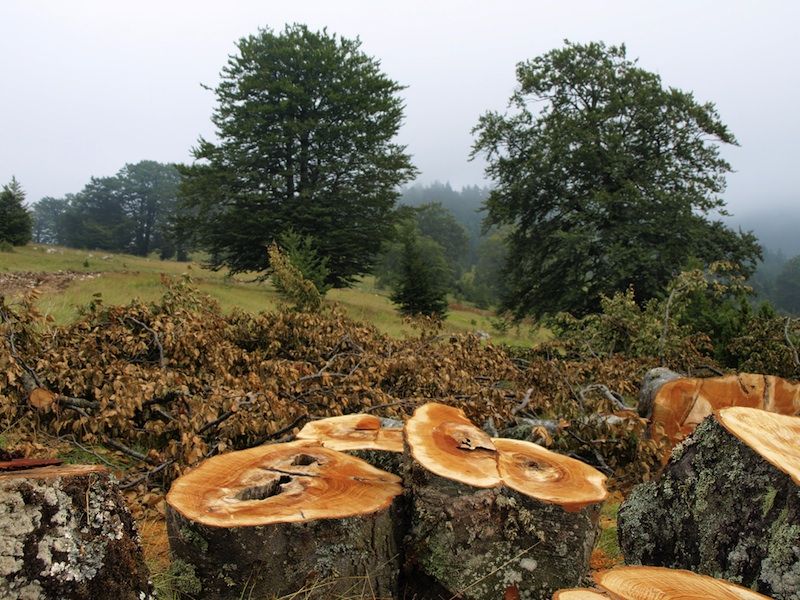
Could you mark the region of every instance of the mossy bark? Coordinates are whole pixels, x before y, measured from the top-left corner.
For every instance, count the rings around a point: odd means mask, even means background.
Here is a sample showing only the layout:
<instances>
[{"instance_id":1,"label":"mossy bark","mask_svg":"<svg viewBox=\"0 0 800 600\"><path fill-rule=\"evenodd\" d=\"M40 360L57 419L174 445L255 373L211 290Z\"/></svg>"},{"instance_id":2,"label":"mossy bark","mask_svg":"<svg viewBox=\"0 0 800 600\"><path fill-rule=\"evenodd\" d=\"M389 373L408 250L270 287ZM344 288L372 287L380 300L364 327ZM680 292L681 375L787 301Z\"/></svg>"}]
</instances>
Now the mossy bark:
<instances>
[{"instance_id":1,"label":"mossy bark","mask_svg":"<svg viewBox=\"0 0 800 600\"><path fill-rule=\"evenodd\" d=\"M782 600L800 600L800 490L790 477L774 467L730 433L712 416L702 422L692 436L676 447L668 464L659 480L638 486L620 508L617 533L627 563L682 568L729 580Z\"/></svg>"},{"instance_id":2,"label":"mossy bark","mask_svg":"<svg viewBox=\"0 0 800 600\"><path fill-rule=\"evenodd\" d=\"M114 481L106 471L98 467L65 466L40 468L0 475L0 599L52 600L142 600L152 598L151 586L134 522Z\"/></svg>"},{"instance_id":3,"label":"mossy bark","mask_svg":"<svg viewBox=\"0 0 800 600\"><path fill-rule=\"evenodd\" d=\"M360 596L363 589L371 597L396 597L400 562L399 551L398 506L396 502L391 508L376 513L341 519L323 519L297 523L283 523L254 527L211 527L190 521L168 505L167 524L170 545L173 557L192 569L197 580L198 597L208 600L239 600L243 598L275 598L303 590L302 598L329 598L341 596Z\"/></svg>"},{"instance_id":4,"label":"mossy bark","mask_svg":"<svg viewBox=\"0 0 800 600\"><path fill-rule=\"evenodd\" d=\"M588 507L576 512L568 512L559 506L545 503L506 488L478 489L434 475L411 461L409 475L412 502L410 539L406 550L408 562L457 597L472 600L494 600L505 597L517 597L523 600L549 600L556 590L582 584L589 571L589 558L596 538L599 506Z\"/></svg>"}]
</instances>

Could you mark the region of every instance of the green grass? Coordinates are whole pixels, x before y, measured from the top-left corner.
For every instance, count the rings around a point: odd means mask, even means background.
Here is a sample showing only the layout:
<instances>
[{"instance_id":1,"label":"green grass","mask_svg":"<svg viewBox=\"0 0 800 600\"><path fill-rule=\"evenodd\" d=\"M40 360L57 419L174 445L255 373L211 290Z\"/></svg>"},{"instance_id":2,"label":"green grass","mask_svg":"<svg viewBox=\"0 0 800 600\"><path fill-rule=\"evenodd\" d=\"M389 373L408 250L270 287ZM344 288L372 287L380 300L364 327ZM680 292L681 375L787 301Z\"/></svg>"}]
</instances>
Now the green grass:
<instances>
[{"instance_id":1,"label":"green grass","mask_svg":"<svg viewBox=\"0 0 800 600\"><path fill-rule=\"evenodd\" d=\"M99 273L97 277L72 282L63 289L46 289L39 301L39 308L59 323L66 323L76 319L79 309L99 294L105 305L126 304L136 299L146 302L157 300L164 292L160 281L162 274L174 277L190 275L199 289L217 300L226 312L236 308L249 312L269 311L279 307L279 298L269 284L255 281L253 276L229 276L226 271L212 271L195 262L185 263L97 251L93 252L40 245L17 247L14 252L0 253L0 273L14 271L47 272L70 271L84 274ZM403 320L389 299L389 292L375 288L373 277L366 277L351 289L331 290L326 297L326 304L338 304L352 318L372 323L382 332L397 337L415 334L413 328ZM481 330L490 334L492 342L528 346L534 345L546 338L547 331L525 325L502 332L494 331L489 313L460 305L450 310L444 325L444 331L456 333Z\"/></svg>"}]
</instances>

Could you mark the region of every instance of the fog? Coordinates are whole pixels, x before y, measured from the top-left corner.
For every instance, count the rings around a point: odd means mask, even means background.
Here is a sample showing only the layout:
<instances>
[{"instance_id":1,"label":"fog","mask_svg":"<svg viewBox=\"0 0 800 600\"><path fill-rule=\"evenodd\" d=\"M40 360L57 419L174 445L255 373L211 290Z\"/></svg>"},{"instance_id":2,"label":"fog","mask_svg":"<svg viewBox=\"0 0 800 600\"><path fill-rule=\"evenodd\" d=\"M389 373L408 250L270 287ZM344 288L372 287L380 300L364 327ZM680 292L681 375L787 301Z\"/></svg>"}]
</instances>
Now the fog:
<instances>
[{"instance_id":1,"label":"fog","mask_svg":"<svg viewBox=\"0 0 800 600\"><path fill-rule=\"evenodd\" d=\"M399 135L421 172L420 182L449 181L455 186L487 184L480 161L468 162L473 127L482 111L503 110L515 85L514 64L560 46L564 38L579 42L598 40L627 44L629 57L638 57L642 67L660 73L665 84L694 92L698 100L715 102L722 119L738 138L741 147L724 150L734 168L725 197L732 212L779 210L796 202L799 187L796 146L800 131L797 107L800 5L793 2L738 2L678 1L657 3L588 1L401 2L350 1L254 2L133 2L4 0L0 5L0 140L0 183L17 176L31 200L79 191L91 176L112 175L125 164L148 158L164 162L186 162L199 135L214 137L210 119L215 96L199 84L214 85L237 39L262 27L282 29L285 23L298 22L362 40L364 51L380 60L387 75L405 85L406 121Z\"/></svg>"}]
</instances>

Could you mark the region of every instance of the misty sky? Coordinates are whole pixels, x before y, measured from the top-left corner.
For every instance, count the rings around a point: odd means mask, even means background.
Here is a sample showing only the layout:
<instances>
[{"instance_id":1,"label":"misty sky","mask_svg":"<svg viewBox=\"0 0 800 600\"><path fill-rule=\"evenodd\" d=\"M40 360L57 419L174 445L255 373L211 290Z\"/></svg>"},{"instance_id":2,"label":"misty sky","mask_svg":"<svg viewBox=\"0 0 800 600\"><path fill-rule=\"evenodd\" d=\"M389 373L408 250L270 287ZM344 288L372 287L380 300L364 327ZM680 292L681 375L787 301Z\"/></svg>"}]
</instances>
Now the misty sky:
<instances>
[{"instance_id":1,"label":"misty sky","mask_svg":"<svg viewBox=\"0 0 800 600\"><path fill-rule=\"evenodd\" d=\"M356 1L178 1L0 0L0 184L16 175L31 200L79 191L91 176L113 175L125 164L145 159L185 163L198 136L214 137L210 118L215 96L199 84L214 85L237 39L262 27L280 28L294 21L349 37L360 36L365 52L379 59L386 74L405 85L406 121L400 135L421 172L420 182L449 181L455 186L486 183L481 162L468 162L473 127L484 110L503 110L515 85L514 64L560 46L563 39L627 44L629 58L639 58L641 67L660 73L666 85L693 91L699 101L713 101L742 146L724 151L734 168L725 197L732 212L777 207L800 200L798 166L800 70L800 3L792 1L581 1Z\"/></svg>"}]
</instances>

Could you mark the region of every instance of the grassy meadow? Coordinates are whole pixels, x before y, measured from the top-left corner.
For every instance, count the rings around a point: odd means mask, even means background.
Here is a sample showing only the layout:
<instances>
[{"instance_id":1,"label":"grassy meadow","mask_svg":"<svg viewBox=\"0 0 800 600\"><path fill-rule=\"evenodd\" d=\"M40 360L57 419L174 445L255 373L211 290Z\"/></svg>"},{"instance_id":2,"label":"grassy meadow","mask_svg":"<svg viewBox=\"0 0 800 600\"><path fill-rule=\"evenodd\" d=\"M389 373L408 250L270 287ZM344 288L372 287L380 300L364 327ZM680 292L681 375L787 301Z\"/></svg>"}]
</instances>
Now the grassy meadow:
<instances>
[{"instance_id":1,"label":"grassy meadow","mask_svg":"<svg viewBox=\"0 0 800 600\"><path fill-rule=\"evenodd\" d=\"M277 309L281 300L268 283L255 281L255 275L230 275L226 270L210 271L197 262L183 263L129 255L71 249L37 244L30 244L10 252L0 252L0 294L12 299L25 291L24 284L30 274L41 274L39 308L60 324L76 319L80 307L86 304L99 294L106 305L126 304L135 299L147 302L155 300L162 295L161 276L190 276L197 287L217 300L226 312L236 308L250 312L268 311ZM389 292L375 287L373 278L366 277L350 289L331 290L326 297L326 304L339 306L352 318L371 323L384 333L398 337L415 334L411 326L404 322L389 299ZM488 333L495 343L530 346L544 339L546 332L524 324L501 333L492 327L492 313L460 304L452 304L443 329L448 332L461 333L480 330Z\"/></svg>"}]
</instances>

